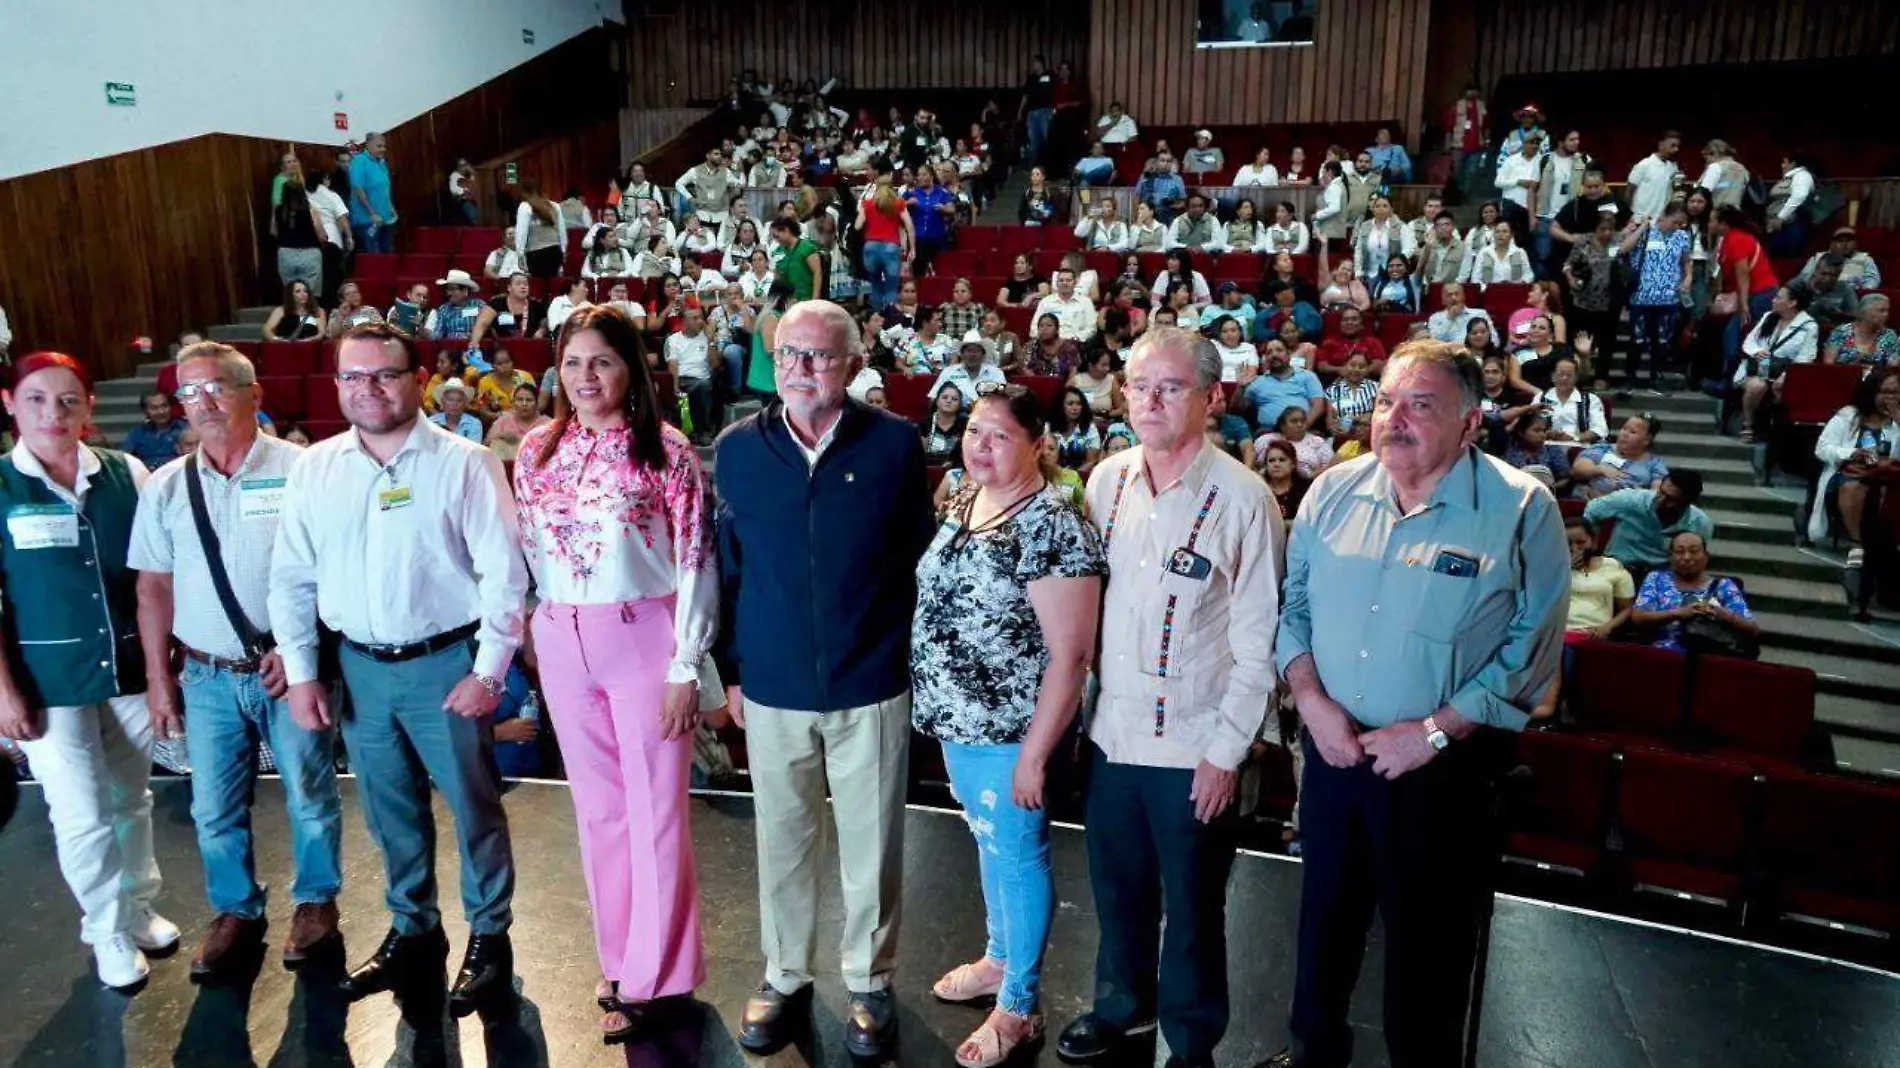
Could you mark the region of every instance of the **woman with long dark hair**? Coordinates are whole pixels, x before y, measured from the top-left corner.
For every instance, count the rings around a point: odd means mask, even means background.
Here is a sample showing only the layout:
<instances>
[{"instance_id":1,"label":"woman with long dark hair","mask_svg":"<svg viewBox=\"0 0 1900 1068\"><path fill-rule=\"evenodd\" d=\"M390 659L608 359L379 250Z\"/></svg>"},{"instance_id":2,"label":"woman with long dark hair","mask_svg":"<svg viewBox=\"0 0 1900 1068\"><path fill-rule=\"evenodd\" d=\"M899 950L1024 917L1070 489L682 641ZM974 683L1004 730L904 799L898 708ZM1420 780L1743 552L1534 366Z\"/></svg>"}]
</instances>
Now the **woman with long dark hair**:
<instances>
[{"instance_id":1,"label":"woman with long dark hair","mask_svg":"<svg viewBox=\"0 0 1900 1068\"><path fill-rule=\"evenodd\" d=\"M281 199L273 209L271 221L278 248L277 261L280 280L286 284L300 280L307 284L313 294L323 292L322 236L324 232L320 215L316 212L301 181L285 182Z\"/></svg>"},{"instance_id":2,"label":"woman with long dark hair","mask_svg":"<svg viewBox=\"0 0 1900 1068\"><path fill-rule=\"evenodd\" d=\"M561 207L543 195L539 181L533 178L523 178L519 184L521 202L516 212L516 248L522 252L528 272L533 278L552 279L561 273L565 252L567 233Z\"/></svg>"},{"instance_id":3,"label":"woman with long dark hair","mask_svg":"<svg viewBox=\"0 0 1900 1068\"><path fill-rule=\"evenodd\" d=\"M640 333L618 309L598 305L574 313L559 338L554 422L526 434L514 473L525 553L542 599L531 623L545 694L556 725L581 832L581 852L603 978L593 995L604 1011L602 1037L611 1044L633 1036L656 1001L687 998L704 979L695 870L688 820L688 793L693 737L702 709L720 707L724 692L709 654L720 614L717 560L697 454L686 437L664 421Z\"/></svg>"},{"instance_id":4,"label":"woman with long dark hair","mask_svg":"<svg viewBox=\"0 0 1900 1068\"><path fill-rule=\"evenodd\" d=\"M262 335L265 340L304 341L322 337L325 332L326 316L315 296L316 291L308 281L298 278L285 282L283 303L272 310L262 327Z\"/></svg>"}]
</instances>

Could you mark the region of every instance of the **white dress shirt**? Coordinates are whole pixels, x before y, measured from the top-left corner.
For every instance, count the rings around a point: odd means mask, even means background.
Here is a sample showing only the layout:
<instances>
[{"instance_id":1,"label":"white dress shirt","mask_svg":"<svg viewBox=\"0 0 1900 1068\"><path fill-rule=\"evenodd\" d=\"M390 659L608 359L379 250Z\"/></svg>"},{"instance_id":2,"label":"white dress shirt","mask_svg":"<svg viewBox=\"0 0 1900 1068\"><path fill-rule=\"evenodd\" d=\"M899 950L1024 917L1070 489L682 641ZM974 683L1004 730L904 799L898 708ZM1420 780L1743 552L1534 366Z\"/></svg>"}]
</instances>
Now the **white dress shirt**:
<instances>
[{"instance_id":1,"label":"white dress shirt","mask_svg":"<svg viewBox=\"0 0 1900 1068\"><path fill-rule=\"evenodd\" d=\"M933 384L928 395L933 401L945 384L956 386L962 399L963 410L969 411L979 394L979 387L988 384L1001 385L1006 384L1006 376L996 364L985 362L973 376L960 361L946 366Z\"/></svg>"},{"instance_id":2,"label":"white dress shirt","mask_svg":"<svg viewBox=\"0 0 1900 1068\"><path fill-rule=\"evenodd\" d=\"M1092 301L1078 291L1069 300L1065 301L1053 293L1043 298L1037 305L1031 318L1032 324L1046 314L1055 314L1059 323L1059 333L1062 338L1079 342L1084 342L1096 332L1096 308Z\"/></svg>"},{"instance_id":3,"label":"white dress shirt","mask_svg":"<svg viewBox=\"0 0 1900 1068\"><path fill-rule=\"evenodd\" d=\"M1777 217L1784 222L1788 221L1813 193L1814 187L1814 179L1812 174L1806 167L1797 167L1786 175L1789 182L1789 196L1778 211Z\"/></svg>"},{"instance_id":4,"label":"white dress shirt","mask_svg":"<svg viewBox=\"0 0 1900 1068\"><path fill-rule=\"evenodd\" d=\"M1678 168L1673 162L1665 161L1652 153L1633 167L1628 177L1631 213L1651 219L1659 217L1670 200L1673 184Z\"/></svg>"},{"instance_id":5,"label":"white dress shirt","mask_svg":"<svg viewBox=\"0 0 1900 1068\"><path fill-rule=\"evenodd\" d=\"M1138 128L1131 116L1125 114L1118 119L1114 119L1105 113L1096 123L1096 139L1106 144L1120 144L1135 140L1138 136Z\"/></svg>"},{"instance_id":6,"label":"white dress shirt","mask_svg":"<svg viewBox=\"0 0 1900 1068\"><path fill-rule=\"evenodd\" d=\"M1594 394L1574 388L1568 398L1561 397L1556 387L1551 387L1540 396L1540 403L1549 407L1550 433L1567 435L1570 440L1581 441L1587 432L1600 441L1609 437L1606 415L1601 399Z\"/></svg>"},{"instance_id":7,"label":"white dress shirt","mask_svg":"<svg viewBox=\"0 0 1900 1068\"><path fill-rule=\"evenodd\" d=\"M561 294L550 302L546 315L546 321L550 333L557 333L562 324L575 312L591 306L591 302L584 300L577 306L567 294Z\"/></svg>"},{"instance_id":8,"label":"white dress shirt","mask_svg":"<svg viewBox=\"0 0 1900 1068\"><path fill-rule=\"evenodd\" d=\"M249 656L227 618L210 575L190 503L184 456L159 468L144 484L130 542L127 565L137 570L170 575L173 580L173 635L186 646L218 657L239 660ZM305 450L301 446L259 433L238 468L228 478L202 462L198 468L207 508L233 594L249 623L260 632L271 632L268 601L271 560L289 472Z\"/></svg>"},{"instance_id":9,"label":"white dress shirt","mask_svg":"<svg viewBox=\"0 0 1900 1068\"><path fill-rule=\"evenodd\" d=\"M1503 199L1529 210L1532 191L1520 185L1521 181L1539 179L1543 157L1534 155L1527 159L1520 151L1506 158L1497 169L1495 184Z\"/></svg>"},{"instance_id":10,"label":"white dress shirt","mask_svg":"<svg viewBox=\"0 0 1900 1068\"><path fill-rule=\"evenodd\" d=\"M312 206L316 211L322 224L324 242L341 248L344 244L343 233L348 227L347 219L349 215L348 209L342 198L327 186L320 185L310 193L309 198Z\"/></svg>"},{"instance_id":11,"label":"white dress shirt","mask_svg":"<svg viewBox=\"0 0 1900 1068\"><path fill-rule=\"evenodd\" d=\"M1312 217L1312 225L1316 228L1340 214L1344 210L1345 200L1345 187L1343 179L1335 179L1327 183L1323 191L1321 204Z\"/></svg>"},{"instance_id":12,"label":"white dress shirt","mask_svg":"<svg viewBox=\"0 0 1900 1068\"><path fill-rule=\"evenodd\" d=\"M711 377L709 353L709 339L703 329L696 335L690 338L683 332L675 332L667 337L664 346L665 360L671 364L676 362L677 376L681 379L707 379Z\"/></svg>"},{"instance_id":13,"label":"white dress shirt","mask_svg":"<svg viewBox=\"0 0 1900 1068\"><path fill-rule=\"evenodd\" d=\"M513 249L500 248L493 251L486 257L483 270L485 277L508 278L524 269L519 253Z\"/></svg>"},{"instance_id":14,"label":"white dress shirt","mask_svg":"<svg viewBox=\"0 0 1900 1068\"><path fill-rule=\"evenodd\" d=\"M1280 178L1276 167L1270 163L1263 166L1256 166L1250 163L1239 169L1233 181L1233 186L1264 186L1271 187L1280 185Z\"/></svg>"},{"instance_id":15,"label":"white dress shirt","mask_svg":"<svg viewBox=\"0 0 1900 1068\"><path fill-rule=\"evenodd\" d=\"M527 575L520 548L516 510L498 457L484 446L461 438L418 416L406 441L386 466L369 456L355 428L313 445L290 470L273 558L268 608L289 683L296 684L317 679L317 617L350 640L374 645L414 643L477 622L475 674L501 678L521 641Z\"/></svg>"}]
</instances>

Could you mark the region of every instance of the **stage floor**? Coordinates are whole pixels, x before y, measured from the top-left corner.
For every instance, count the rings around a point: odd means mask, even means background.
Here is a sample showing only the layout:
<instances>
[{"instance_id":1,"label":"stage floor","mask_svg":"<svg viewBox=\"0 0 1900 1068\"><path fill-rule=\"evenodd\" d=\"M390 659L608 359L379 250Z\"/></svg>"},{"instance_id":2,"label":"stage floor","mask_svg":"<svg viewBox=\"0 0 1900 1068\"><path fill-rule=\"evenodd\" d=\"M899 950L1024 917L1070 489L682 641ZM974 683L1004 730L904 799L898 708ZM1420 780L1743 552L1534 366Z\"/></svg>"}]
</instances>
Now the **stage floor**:
<instances>
[{"instance_id":1,"label":"stage floor","mask_svg":"<svg viewBox=\"0 0 1900 1068\"><path fill-rule=\"evenodd\" d=\"M591 994L596 968L569 798L563 784L521 783L506 797L519 871L514 933L523 1000L518 1022L485 1030L474 1017L423 1041L385 995L345 1011L333 994L334 968L294 977L268 955L255 982L198 987L188 981L188 956L207 914L184 780L157 784L157 844L167 885L160 906L187 931L184 950L155 964L149 987L132 999L100 988L77 934L77 913L57 872L43 805L31 788L0 849L0 1068L121 1068L250 1066L333 1068L423 1064L681 1067L745 1063L731 1031L760 972L750 798L706 796L694 804L708 971L701 1003L645 1044L614 1051L600 1045ZM1485 1066L1790 1068L1900 1066L1900 978L1859 968L1507 898L1498 904L1479 1064ZM958 815L914 808L909 815L900 986L901 1064L944 1066L980 1014L932 1002L928 986L943 970L981 951L982 926L973 847ZM1229 904L1234 1020L1218 1057L1224 1067L1247 1068L1284 1045L1299 884L1297 863L1249 855L1237 864ZM1059 830L1054 852L1059 908L1045 969L1045 1010L1056 1029L1085 1008L1091 987L1095 929L1081 832ZM371 951L386 930L379 863L346 780L343 921L352 961ZM851 1063L838 1038L845 993L834 972L819 982L813 1044L767 1058L773 1068ZM275 888L290 882L281 788L271 780L258 788L259 868ZM1364 1065L1386 1063L1379 1033L1381 972L1376 935L1354 1011ZM455 858L450 847L440 859L453 961L463 949ZM839 918L835 878L830 887L820 945L836 945ZM271 910L273 943L280 940L289 906L280 893ZM1051 1040L1038 1063L1057 1064Z\"/></svg>"}]
</instances>

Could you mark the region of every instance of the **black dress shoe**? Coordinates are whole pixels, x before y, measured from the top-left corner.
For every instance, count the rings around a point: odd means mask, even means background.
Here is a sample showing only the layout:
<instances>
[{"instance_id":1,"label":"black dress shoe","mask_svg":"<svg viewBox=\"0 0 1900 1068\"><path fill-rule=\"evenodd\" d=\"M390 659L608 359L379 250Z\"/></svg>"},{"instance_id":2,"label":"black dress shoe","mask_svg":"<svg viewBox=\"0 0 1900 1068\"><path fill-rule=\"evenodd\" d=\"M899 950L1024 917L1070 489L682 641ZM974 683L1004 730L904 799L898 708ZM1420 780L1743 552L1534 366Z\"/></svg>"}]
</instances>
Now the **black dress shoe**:
<instances>
[{"instance_id":1,"label":"black dress shoe","mask_svg":"<svg viewBox=\"0 0 1900 1068\"><path fill-rule=\"evenodd\" d=\"M498 1005L512 993L513 961L511 940L506 932L470 936L463 961L450 992L449 1008L453 1018L463 1018L483 1007Z\"/></svg>"},{"instance_id":2,"label":"black dress shoe","mask_svg":"<svg viewBox=\"0 0 1900 1068\"><path fill-rule=\"evenodd\" d=\"M1080 1064L1092 1063L1105 1059L1118 1050L1131 1035L1152 1031L1155 1023L1150 1021L1127 1027L1118 1026L1090 1011L1075 1019L1062 1031L1057 1041L1058 1057L1067 1063Z\"/></svg>"},{"instance_id":3,"label":"black dress shoe","mask_svg":"<svg viewBox=\"0 0 1900 1068\"><path fill-rule=\"evenodd\" d=\"M746 1003L737 1039L741 1047L753 1053L768 1054L781 1048L808 1024L812 987L808 985L791 994L782 993L768 983L763 983Z\"/></svg>"},{"instance_id":4,"label":"black dress shoe","mask_svg":"<svg viewBox=\"0 0 1900 1068\"><path fill-rule=\"evenodd\" d=\"M851 994L845 1020L844 1043L849 1053L860 1059L882 1060L890 1050L896 1027L895 997L889 988L880 991Z\"/></svg>"},{"instance_id":5,"label":"black dress shoe","mask_svg":"<svg viewBox=\"0 0 1900 1068\"><path fill-rule=\"evenodd\" d=\"M351 1003L373 995L399 989L410 980L423 977L431 965L435 970L435 981L440 982L442 964L446 961L448 946L446 936L439 926L422 934L406 936L391 928L375 955L349 973L338 985L338 992Z\"/></svg>"}]
</instances>

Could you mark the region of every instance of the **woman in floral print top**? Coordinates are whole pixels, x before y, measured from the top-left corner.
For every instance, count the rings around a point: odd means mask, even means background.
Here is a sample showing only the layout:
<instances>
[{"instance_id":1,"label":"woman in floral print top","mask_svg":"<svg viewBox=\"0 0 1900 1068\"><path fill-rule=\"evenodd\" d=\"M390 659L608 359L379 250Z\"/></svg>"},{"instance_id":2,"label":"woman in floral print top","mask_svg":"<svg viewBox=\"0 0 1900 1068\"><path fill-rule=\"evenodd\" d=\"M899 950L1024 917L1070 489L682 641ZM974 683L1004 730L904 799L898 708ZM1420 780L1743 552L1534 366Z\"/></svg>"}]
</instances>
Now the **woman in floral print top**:
<instances>
[{"instance_id":1,"label":"woman in floral print top","mask_svg":"<svg viewBox=\"0 0 1900 1068\"><path fill-rule=\"evenodd\" d=\"M524 550L541 599L531 622L543 687L568 769L604 980L594 993L605 1012L602 1035L621 1040L640 1028L648 1001L691 993L703 979L696 882L687 813L691 744L701 710L720 706L724 692L709 656L719 613L718 577L705 489L696 453L681 432L664 423L638 331L628 317L609 305L577 311L562 331L556 362L559 378L553 422L530 431L522 441L514 475Z\"/></svg>"}]
</instances>

